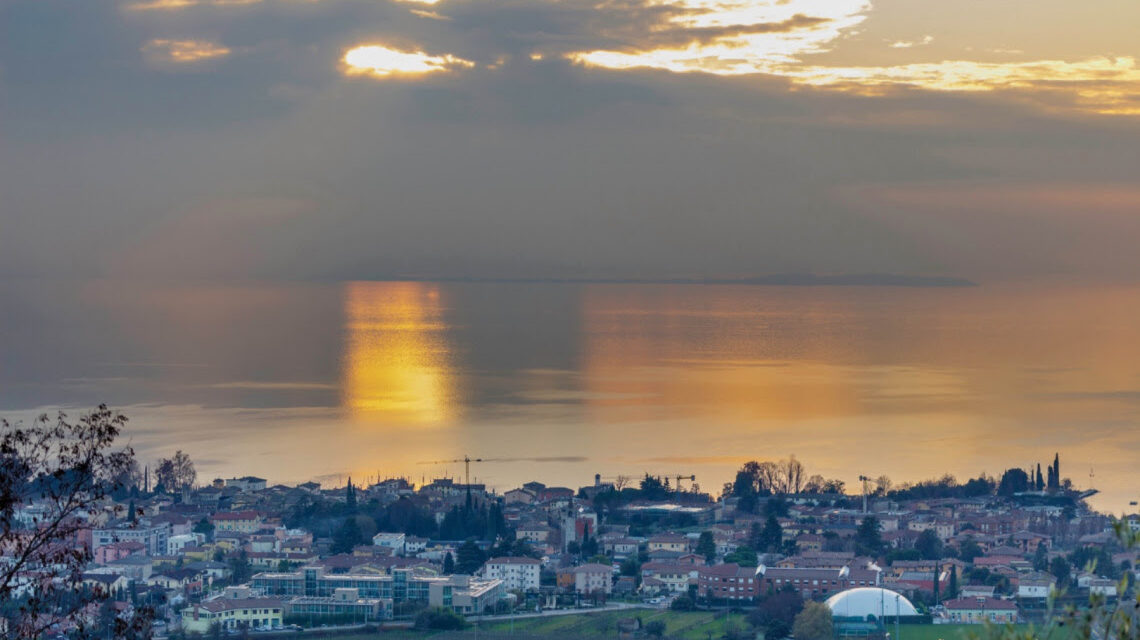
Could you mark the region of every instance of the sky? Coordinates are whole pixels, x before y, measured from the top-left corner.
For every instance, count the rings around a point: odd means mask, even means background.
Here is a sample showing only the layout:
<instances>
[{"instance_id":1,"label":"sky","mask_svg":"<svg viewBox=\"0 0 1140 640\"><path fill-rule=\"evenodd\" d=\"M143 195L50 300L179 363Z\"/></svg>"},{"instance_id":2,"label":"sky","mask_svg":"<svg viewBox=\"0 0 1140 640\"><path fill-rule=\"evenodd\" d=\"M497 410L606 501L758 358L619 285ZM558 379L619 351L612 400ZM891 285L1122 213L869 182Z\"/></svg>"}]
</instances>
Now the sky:
<instances>
[{"instance_id":1,"label":"sky","mask_svg":"<svg viewBox=\"0 0 1140 640\"><path fill-rule=\"evenodd\" d=\"M445 276L726 277L776 273L885 273L966 277L977 281L1040 280L1135 282L1140 271L1140 69L1140 5L1133 0L954 0L109 0L7 0L0 4L0 277L65 277L334 280Z\"/></svg>"}]
</instances>

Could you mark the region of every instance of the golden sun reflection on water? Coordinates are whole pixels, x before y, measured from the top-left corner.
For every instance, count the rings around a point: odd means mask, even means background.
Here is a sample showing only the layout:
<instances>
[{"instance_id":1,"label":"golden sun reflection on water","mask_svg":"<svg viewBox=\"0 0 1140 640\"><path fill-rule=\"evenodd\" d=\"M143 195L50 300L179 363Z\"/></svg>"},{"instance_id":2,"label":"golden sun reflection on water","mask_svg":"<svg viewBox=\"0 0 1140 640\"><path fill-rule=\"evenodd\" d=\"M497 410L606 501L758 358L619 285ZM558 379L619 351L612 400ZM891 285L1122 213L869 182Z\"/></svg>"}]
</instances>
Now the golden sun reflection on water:
<instances>
[{"instance_id":1,"label":"golden sun reflection on water","mask_svg":"<svg viewBox=\"0 0 1140 640\"><path fill-rule=\"evenodd\" d=\"M345 285L345 307L346 329L342 374L343 405L354 418L403 424L439 425L454 417L456 385L452 353L446 337L441 288L436 284L411 282L353 282Z\"/></svg>"}]
</instances>

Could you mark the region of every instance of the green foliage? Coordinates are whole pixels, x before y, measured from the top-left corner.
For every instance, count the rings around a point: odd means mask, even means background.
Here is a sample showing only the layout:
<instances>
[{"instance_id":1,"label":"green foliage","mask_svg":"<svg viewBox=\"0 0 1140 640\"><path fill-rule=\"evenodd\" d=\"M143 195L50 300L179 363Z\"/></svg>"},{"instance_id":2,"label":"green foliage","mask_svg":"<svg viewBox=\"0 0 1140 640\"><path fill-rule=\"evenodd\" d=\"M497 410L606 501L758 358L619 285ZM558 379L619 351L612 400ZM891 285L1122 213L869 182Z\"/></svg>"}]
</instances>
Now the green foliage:
<instances>
[{"instance_id":1,"label":"green foliage","mask_svg":"<svg viewBox=\"0 0 1140 640\"><path fill-rule=\"evenodd\" d=\"M447 552L444 558L442 565L442 570L445 575L449 575L455 573L455 562L453 557L451 553Z\"/></svg>"},{"instance_id":2,"label":"green foliage","mask_svg":"<svg viewBox=\"0 0 1140 640\"><path fill-rule=\"evenodd\" d=\"M1088 606L1080 609L1070 606L1059 612L1055 607L1055 599L1050 597L1044 624L1031 624L1024 628L1005 626L986 625L981 631L969 633L970 640L1035 640L1039 639L1112 640L1135 640L1140 637L1140 598L1134 592L1111 603L1101 595L1090 594ZM1131 532L1125 523L1115 522L1114 529L1117 540L1124 549L1129 550L1140 548L1140 532ZM1118 591L1124 594L1129 585L1125 579L1118 584ZM1058 570L1063 567L1055 561L1060 559L1068 570L1068 562L1058 556L1051 565L1056 563Z\"/></svg>"},{"instance_id":3,"label":"green foliage","mask_svg":"<svg viewBox=\"0 0 1140 640\"><path fill-rule=\"evenodd\" d=\"M712 563L716 557L716 545L711 531L703 531L700 535L695 551L699 555L703 556L707 562Z\"/></svg>"},{"instance_id":4,"label":"green foliage","mask_svg":"<svg viewBox=\"0 0 1140 640\"><path fill-rule=\"evenodd\" d=\"M1113 562L1111 554L1106 549L1099 547L1081 547L1069 554L1068 559L1071 566L1106 578L1119 579L1121 575L1119 566ZM1041 549L1044 545L1040 545L1037 549Z\"/></svg>"},{"instance_id":5,"label":"green foliage","mask_svg":"<svg viewBox=\"0 0 1140 640\"><path fill-rule=\"evenodd\" d=\"M1036 549L1033 561L1033 566L1036 571L1047 571L1049 568L1049 559L1046 545L1042 544L1039 544Z\"/></svg>"},{"instance_id":6,"label":"green foliage","mask_svg":"<svg viewBox=\"0 0 1140 640\"><path fill-rule=\"evenodd\" d=\"M467 539L457 550L457 554L455 571L461 574L472 575L482 566L486 559L484 553L472 539Z\"/></svg>"},{"instance_id":7,"label":"green foliage","mask_svg":"<svg viewBox=\"0 0 1140 640\"><path fill-rule=\"evenodd\" d=\"M760 534L760 538L757 545L757 549L763 552L780 552L783 541L783 530L779 523L775 514L770 513Z\"/></svg>"},{"instance_id":8,"label":"green foliage","mask_svg":"<svg viewBox=\"0 0 1140 640\"><path fill-rule=\"evenodd\" d=\"M247 552L243 550L229 559L228 564L231 574L230 579L232 584L242 584L247 582L251 579L253 574L251 564L248 559Z\"/></svg>"},{"instance_id":9,"label":"green foliage","mask_svg":"<svg viewBox=\"0 0 1140 640\"><path fill-rule=\"evenodd\" d=\"M652 476L646 473L644 477L640 482L641 498L647 500L666 500L669 496L669 492L667 487L659 477Z\"/></svg>"},{"instance_id":10,"label":"green foliage","mask_svg":"<svg viewBox=\"0 0 1140 640\"><path fill-rule=\"evenodd\" d=\"M666 629L666 622L659 620L653 620L644 625L644 632L648 635L652 637L660 638L664 636Z\"/></svg>"},{"instance_id":11,"label":"green foliage","mask_svg":"<svg viewBox=\"0 0 1140 640\"><path fill-rule=\"evenodd\" d=\"M763 598L753 611L749 613L748 620L753 627L763 630L766 638L778 639L787 637L791 633L793 624L796 617L803 609L804 601L798 592L794 588L789 591L781 591Z\"/></svg>"},{"instance_id":12,"label":"green foliage","mask_svg":"<svg viewBox=\"0 0 1140 640\"><path fill-rule=\"evenodd\" d=\"M679 595L671 602L670 606L671 610L678 611L690 611L695 608L695 604L692 598L686 595Z\"/></svg>"},{"instance_id":13,"label":"green foliage","mask_svg":"<svg viewBox=\"0 0 1140 640\"><path fill-rule=\"evenodd\" d=\"M339 554L350 553L355 546L363 544L366 541L364 535L355 517L348 517L344 521L334 536L331 548L332 553Z\"/></svg>"},{"instance_id":14,"label":"green foliage","mask_svg":"<svg viewBox=\"0 0 1140 640\"><path fill-rule=\"evenodd\" d=\"M726 555L724 559L725 563L734 563L743 567L754 567L758 565L758 556L755 550L747 545L741 545L733 552Z\"/></svg>"},{"instance_id":15,"label":"green foliage","mask_svg":"<svg viewBox=\"0 0 1140 640\"><path fill-rule=\"evenodd\" d=\"M967 536L959 546L959 558L965 562L972 564L977 557L984 555L983 550L971 536Z\"/></svg>"},{"instance_id":16,"label":"green foliage","mask_svg":"<svg viewBox=\"0 0 1140 640\"><path fill-rule=\"evenodd\" d=\"M1023 469L1007 469L1003 474L997 489L997 494L1003 496L1011 496L1015 493L1025 492L1029 490L1029 479L1028 475Z\"/></svg>"},{"instance_id":17,"label":"green foliage","mask_svg":"<svg viewBox=\"0 0 1140 640\"><path fill-rule=\"evenodd\" d=\"M931 560L936 560L942 557L943 546L941 541L933 530L927 529L921 533L915 543L915 548L920 554L922 559Z\"/></svg>"},{"instance_id":18,"label":"green foliage","mask_svg":"<svg viewBox=\"0 0 1140 640\"><path fill-rule=\"evenodd\" d=\"M1050 563L1050 573L1057 579L1059 588L1063 586L1070 580L1072 570L1071 566L1067 560L1060 556L1056 556Z\"/></svg>"},{"instance_id":19,"label":"green foliage","mask_svg":"<svg viewBox=\"0 0 1140 640\"><path fill-rule=\"evenodd\" d=\"M863 519L856 532L855 540L856 552L860 554L872 556L877 556L881 554L883 548L883 544L881 536L881 525L877 519L872 516L868 516Z\"/></svg>"},{"instance_id":20,"label":"green foliage","mask_svg":"<svg viewBox=\"0 0 1140 640\"><path fill-rule=\"evenodd\" d=\"M416 616L414 625L416 629L423 630L460 630L467 627L467 623L464 617L448 609L441 607L423 610Z\"/></svg>"},{"instance_id":21,"label":"green foliage","mask_svg":"<svg viewBox=\"0 0 1140 640\"><path fill-rule=\"evenodd\" d=\"M214 530L215 528L209 520L204 517L194 525L193 532L203 534L207 541L213 541Z\"/></svg>"},{"instance_id":22,"label":"green foliage","mask_svg":"<svg viewBox=\"0 0 1140 640\"><path fill-rule=\"evenodd\" d=\"M638 576L640 572L640 564L636 556L631 556L622 561L620 568L620 574L624 576Z\"/></svg>"},{"instance_id":23,"label":"green foliage","mask_svg":"<svg viewBox=\"0 0 1140 640\"><path fill-rule=\"evenodd\" d=\"M831 611L826 605L818 602L808 601L802 611L795 617L793 625L793 634L796 640L832 640L834 631Z\"/></svg>"}]
</instances>

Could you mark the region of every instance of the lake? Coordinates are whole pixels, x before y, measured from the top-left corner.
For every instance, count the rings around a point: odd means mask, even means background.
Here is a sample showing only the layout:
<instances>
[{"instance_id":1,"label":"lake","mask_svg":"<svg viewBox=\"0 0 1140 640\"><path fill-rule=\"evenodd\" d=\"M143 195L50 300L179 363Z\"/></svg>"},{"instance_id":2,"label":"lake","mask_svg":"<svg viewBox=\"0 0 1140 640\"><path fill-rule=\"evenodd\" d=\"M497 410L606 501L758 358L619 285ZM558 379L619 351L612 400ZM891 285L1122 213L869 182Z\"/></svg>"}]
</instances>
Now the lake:
<instances>
[{"instance_id":1,"label":"lake","mask_svg":"<svg viewBox=\"0 0 1140 640\"><path fill-rule=\"evenodd\" d=\"M858 475L889 475L897 484L951 473L960 478L1049 462L1060 451L1062 474L1078 486L1100 489L1092 504L1119 513L1140 495L1140 288L994 285L958 288L385 282L196 284L10 281L0 284L0 410L11 419L58 407L77 409L105 401L129 414L129 436L144 462L185 449L197 463L200 480L249 474L287 483L316 479L330 486L399 474L419 482L443 475L462 477L463 465L444 461L470 456L488 459L472 465L472 476L503 491L532 479L576 487L593 482L593 476L695 475L699 486L716 494L743 461L798 457L810 473L843 479L854 493Z\"/></svg>"}]
</instances>

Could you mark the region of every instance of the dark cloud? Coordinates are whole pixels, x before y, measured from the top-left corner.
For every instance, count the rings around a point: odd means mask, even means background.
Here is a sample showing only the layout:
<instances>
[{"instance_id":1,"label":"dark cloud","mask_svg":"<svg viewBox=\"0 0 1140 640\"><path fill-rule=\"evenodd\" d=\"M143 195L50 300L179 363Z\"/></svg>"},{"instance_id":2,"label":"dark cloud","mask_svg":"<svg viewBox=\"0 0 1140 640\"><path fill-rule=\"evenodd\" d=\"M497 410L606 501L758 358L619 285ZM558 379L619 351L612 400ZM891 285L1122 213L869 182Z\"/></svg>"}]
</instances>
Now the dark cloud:
<instances>
[{"instance_id":1,"label":"dark cloud","mask_svg":"<svg viewBox=\"0 0 1140 640\"><path fill-rule=\"evenodd\" d=\"M569 51L671 46L749 33L813 29L823 24L811 16L744 27L678 28L684 9L632 0L607 3L455 0L432 6L386 2L279 2L143 11L110 1L15 0L0 7L7 37L0 39L0 218L0 274L165 277L351 278L414 275L736 276L778 272L945 274L982 280L1009 274L1003 255L1035 256L1020 275L1084 269L1076 252L1057 262L1036 247L1034 237L1120 235L1130 226L1100 218L1091 231L1078 217L1051 210L1045 226L997 215L1021 206L1018 200L987 205L985 220L948 223L955 186L1015 181L1030 190L1057 181L1130 184L1140 177L1136 126L1127 121L1028 110L1016 94L952 95L902 88L871 97L794 86L786 79L757 75L732 78L642 70L608 71L571 64L557 55ZM476 60L474 70L387 81L344 76L339 61L349 47L373 43ZM228 52L200 64L148 63L146 47L155 41L213 43ZM925 201L883 203L889 187L934 184L938 208ZM1125 254L1111 261L1092 261L1089 274L1123 276L1140 265ZM418 17L411 10L437 10L446 20Z\"/></svg>"}]
</instances>

